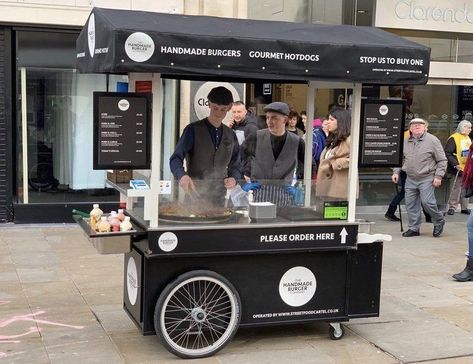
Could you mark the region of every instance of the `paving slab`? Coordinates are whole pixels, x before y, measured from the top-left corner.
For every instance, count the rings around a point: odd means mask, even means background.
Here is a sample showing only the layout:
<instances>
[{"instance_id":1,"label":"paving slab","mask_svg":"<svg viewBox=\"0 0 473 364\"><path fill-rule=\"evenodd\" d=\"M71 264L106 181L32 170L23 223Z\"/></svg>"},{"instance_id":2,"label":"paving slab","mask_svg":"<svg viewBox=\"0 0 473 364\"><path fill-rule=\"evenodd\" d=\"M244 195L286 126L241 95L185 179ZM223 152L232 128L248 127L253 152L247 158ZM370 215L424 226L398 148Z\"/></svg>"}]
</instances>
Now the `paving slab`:
<instances>
[{"instance_id":1,"label":"paving slab","mask_svg":"<svg viewBox=\"0 0 473 364\"><path fill-rule=\"evenodd\" d=\"M443 320L434 318L430 318L427 320L419 320L388 322L381 324L350 324L350 329L383 350L391 354L403 362L412 362L446 358L458 356L473 356L473 334Z\"/></svg>"},{"instance_id":2,"label":"paving slab","mask_svg":"<svg viewBox=\"0 0 473 364\"><path fill-rule=\"evenodd\" d=\"M11 341L3 340L0 343L0 362L3 363L26 364L49 364L51 361L40 337L29 337L25 338L23 337Z\"/></svg>"}]
</instances>

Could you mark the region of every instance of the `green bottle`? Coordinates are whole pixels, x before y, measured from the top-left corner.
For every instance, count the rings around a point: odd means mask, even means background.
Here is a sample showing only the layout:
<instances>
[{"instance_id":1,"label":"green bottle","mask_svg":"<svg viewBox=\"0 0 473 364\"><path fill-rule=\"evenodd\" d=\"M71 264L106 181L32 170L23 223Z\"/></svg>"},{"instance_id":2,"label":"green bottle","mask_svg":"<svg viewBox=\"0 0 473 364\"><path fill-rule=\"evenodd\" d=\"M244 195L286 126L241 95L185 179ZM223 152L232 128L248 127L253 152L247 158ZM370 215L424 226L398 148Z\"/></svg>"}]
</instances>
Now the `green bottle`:
<instances>
[{"instance_id":1,"label":"green bottle","mask_svg":"<svg viewBox=\"0 0 473 364\"><path fill-rule=\"evenodd\" d=\"M72 212L73 215L78 215L82 217L89 218L90 216L90 214L82 211L81 210L73 209Z\"/></svg>"}]
</instances>

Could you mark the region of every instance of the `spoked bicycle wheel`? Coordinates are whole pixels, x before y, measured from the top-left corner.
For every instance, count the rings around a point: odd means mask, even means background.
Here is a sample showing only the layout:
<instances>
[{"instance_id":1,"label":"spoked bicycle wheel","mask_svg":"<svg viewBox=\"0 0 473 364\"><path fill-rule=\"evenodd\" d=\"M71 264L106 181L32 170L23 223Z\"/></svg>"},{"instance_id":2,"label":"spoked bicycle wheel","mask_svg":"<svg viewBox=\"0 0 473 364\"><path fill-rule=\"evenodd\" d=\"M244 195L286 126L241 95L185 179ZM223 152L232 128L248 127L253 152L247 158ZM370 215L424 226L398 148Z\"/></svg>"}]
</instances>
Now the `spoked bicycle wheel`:
<instances>
[{"instance_id":1,"label":"spoked bicycle wheel","mask_svg":"<svg viewBox=\"0 0 473 364\"><path fill-rule=\"evenodd\" d=\"M232 284L226 279L215 272L203 270L197 270L183 274L165 288L157 301L154 314L154 324L156 332L167 350L182 358L198 358L210 356L222 349L227 342L231 340L238 328L240 320L240 310L241 304L239 296Z\"/></svg>"}]
</instances>

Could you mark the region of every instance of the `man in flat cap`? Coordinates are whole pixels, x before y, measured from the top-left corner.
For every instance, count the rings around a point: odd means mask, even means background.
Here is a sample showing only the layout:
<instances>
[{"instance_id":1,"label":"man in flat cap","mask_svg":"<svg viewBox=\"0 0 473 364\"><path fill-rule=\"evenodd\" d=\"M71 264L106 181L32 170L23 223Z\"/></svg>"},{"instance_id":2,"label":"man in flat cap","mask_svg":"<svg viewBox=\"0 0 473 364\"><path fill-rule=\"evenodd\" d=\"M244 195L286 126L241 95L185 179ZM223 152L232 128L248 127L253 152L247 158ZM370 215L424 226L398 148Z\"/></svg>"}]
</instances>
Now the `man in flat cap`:
<instances>
[{"instance_id":1,"label":"man in flat cap","mask_svg":"<svg viewBox=\"0 0 473 364\"><path fill-rule=\"evenodd\" d=\"M402 169L407 175L405 187L405 197L409 229L401 235L405 237L420 236L421 214L422 206L431 217L434 225L433 234L434 238L440 236L443 231L445 223L443 213L438 210L435 194L435 189L441 185L442 179L446 172L447 164L447 159L442 145L438 138L427 132L427 123L424 119L418 118L410 120L409 129L411 134L409 138L404 140L403 162ZM392 177L392 182L397 183L401 169L395 168Z\"/></svg>"},{"instance_id":2,"label":"man in flat cap","mask_svg":"<svg viewBox=\"0 0 473 364\"><path fill-rule=\"evenodd\" d=\"M294 205L293 195L285 188L290 186L295 172L298 177L302 177L304 157L304 140L296 135L285 130L290 110L287 104L282 102L272 102L265 107L267 128L260 130L248 136L242 146L243 173L246 180L261 183L263 187L254 191L254 201L268 201L281 206Z\"/></svg>"},{"instance_id":3,"label":"man in flat cap","mask_svg":"<svg viewBox=\"0 0 473 364\"><path fill-rule=\"evenodd\" d=\"M236 184L236 180L241 179L241 165L238 139L233 131L222 123L231 107L233 100L232 94L227 88L220 86L212 89L208 95L210 113L208 117L190 124L185 128L170 159L170 167L174 176L179 182L180 187L186 191L195 190L194 180L221 180L225 188L233 188ZM187 163L187 170L182 166L185 158Z\"/></svg>"}]
</instances>

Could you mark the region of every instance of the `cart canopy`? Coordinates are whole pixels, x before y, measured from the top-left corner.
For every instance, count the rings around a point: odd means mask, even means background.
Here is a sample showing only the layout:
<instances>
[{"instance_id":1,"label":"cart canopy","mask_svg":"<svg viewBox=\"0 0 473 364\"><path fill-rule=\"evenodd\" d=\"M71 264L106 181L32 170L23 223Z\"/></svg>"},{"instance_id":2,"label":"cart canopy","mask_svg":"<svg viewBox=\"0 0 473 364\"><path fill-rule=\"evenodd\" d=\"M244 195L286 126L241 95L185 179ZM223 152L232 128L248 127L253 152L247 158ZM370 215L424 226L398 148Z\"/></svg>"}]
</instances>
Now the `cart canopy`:
<instances>
[{"instance_id":1,"label":"cart canopy","mask_svg":"<svg viewBox=\"0 0 473 364\"><path fill-rule=\"evenodd\" d=\"M237 79L241 80L290 81L294 82L311 80L344 81L379 84L426 84L429 71L430 49L426 47L373 27L297 23L169 14L149 12L94 8L77 41L77 68L82 73L123 73L136 72L161 73L164 77L194 79Z\"/></svg>"}]
</instances>

